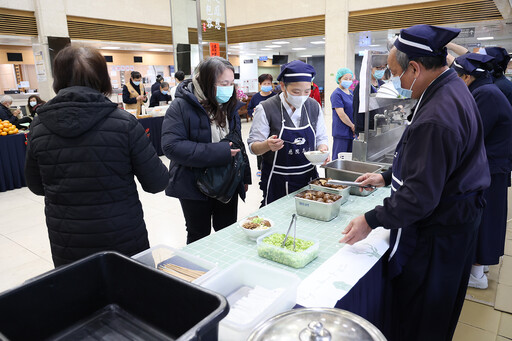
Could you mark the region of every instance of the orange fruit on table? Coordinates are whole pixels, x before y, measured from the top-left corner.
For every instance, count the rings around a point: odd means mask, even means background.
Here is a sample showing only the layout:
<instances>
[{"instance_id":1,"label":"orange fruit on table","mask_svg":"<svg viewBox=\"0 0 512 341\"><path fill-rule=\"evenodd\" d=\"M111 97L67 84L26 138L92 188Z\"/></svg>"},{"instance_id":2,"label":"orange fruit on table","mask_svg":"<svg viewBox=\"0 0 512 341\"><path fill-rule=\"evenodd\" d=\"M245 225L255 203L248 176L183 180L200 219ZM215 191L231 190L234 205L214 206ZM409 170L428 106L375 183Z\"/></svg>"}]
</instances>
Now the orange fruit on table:
<instances>
[{"instance_id":1,"label":"orange fruit on table","mask_svg":"<svg viewBox=\"0 0 512 341\"><path fill-rule=\"evenodd\" d=\"M15 130L14 128L14 132L16 135L19 131L17 127Z\"/></svg>"},{"instance_id":2,"label":"orange fruit on table","mask_svg":"<svg viewBox=\"0 0 512 341\"><path fill-rule=\"evenodd\" d=\"M7 132L9 129L10 128L4 127L2 130L2 131Z\"/></svg>"},{"instance_id":3,"label":"orange fruit on table","mask_svg":"<svg viewBox=\"0 0 512 341\"><path fill-rule=\"evenodd\" d=\"M7 132L2 131L0 134L0 136L6 136L7 134Z\"/></svg>"}]
</instances>

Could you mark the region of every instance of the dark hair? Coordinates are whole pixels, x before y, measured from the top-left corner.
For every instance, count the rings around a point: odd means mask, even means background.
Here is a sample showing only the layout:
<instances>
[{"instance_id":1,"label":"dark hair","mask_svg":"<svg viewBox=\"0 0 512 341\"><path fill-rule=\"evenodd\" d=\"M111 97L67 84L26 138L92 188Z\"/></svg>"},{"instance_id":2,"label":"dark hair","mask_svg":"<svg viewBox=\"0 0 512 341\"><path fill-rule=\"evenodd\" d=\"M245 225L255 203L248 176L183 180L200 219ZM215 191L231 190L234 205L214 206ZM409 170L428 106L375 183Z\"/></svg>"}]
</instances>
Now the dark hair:
<instances>
[{"instance_id":1,"label":"dark hair","mask_svg":"<svg viewBox=\"0 0 512 341\"><path fill-rule=\"evenodd\" d=\"M164 78L163 76L159 74L159 75L156 76L156 80L157 82L161 82L165 79Z\"/></svg>"},{"instance_id":2,"label":"dark hair","mask_svg":"<svg viewBox=\"0 0 512 341\"><path fill-rule=\"evenodd\" d=\"M47 103L46 102L42 100L39 96L35 95L32 95L28 97L28 104L29 112L32 114L34 114L36 111L34 107L30 106L30 102L32 98L35 98L37 102L37 106Z\"/></svg>"},{"instance_id":3,"label":"dark hair","mask_svg":"<svg viewBox=\"0 0 512 341\"><path fill-rule=\"evenodd\" d=\"M142 77L141 73L137 71L132 71L131 74L131 78L134 79L138 79Z\"/></svg>"},{"instance_id":4,"label":"dark hair","mask_svg":"<svg viewBox=\"0 0 512 341\"><path fill-rule=\"evenodd\" d=\"M271 83L273 80L273 78L271 74L261 74L258 78L258 80L259 84L260 84L267 80L270 80Z\"/></svg>"},{"instance_id":5,"label":"dark hair","mask_svg":"<svg viewBox=\"0 0 512 341\"><path fill-rule=\"evenodd\" d=\"M418 57L411 59L403 52L395 48L396 50L396 59L402 70L406 70L408 66L410 61L415 61L423 65L427 70L439 68L446 65L446 56L444 55L434 56L430 56Z\"/></svg>"},{"instance_id":6,"label":"dark hair","mask_svg":"<svg viewBox=\"0 0 512 341\"><path fill-rule=\"evenodd\" d=\"M163 88L170 86L168 85L170 84L164 81L160 83L160 87Z\"/></svg>"},{"instance_id":7,"label":"dark hair","mask_svg":"<svg viewBox=\"0 0 512 341\"><path fill-rule=\"evenodd\" d=\"M182 71L178 71L175 73L175 77L179 82L183 81L185 77L185 73Z\"/></svg>"},{"instance_id":8,"label":"dark hair","mask_svg":"<svg viewBox=\"0 0 512 341\"><path fill-rule=\"evenodd\" d=\"M234 68L230 62L220 57L210 57L200 62L195 71L199 73L198 78L198 82L206 98L206 100L201 101L201 105L205 108L206 112L213 116L209 119L216 122L221 127L225 127L227 115L232 114L234 111L237 104L237 99L235 95L235 88L229 101L223 104L219 104L216 99L216 83L217 79L227 68L234 72Z\"/></svg>"},{"instance_id":9,"label":"dark hair","mask_svg":"<svg viewBox=\"0 0 512 341\"><path fill-rule=\"evenodd\" d=\"M108 96L112 93L112 87L105 59L98 50L90 47L79 47L70 45L61 50L54 59L53 66L53 78L54 76L53 88L56 93L62 89L73 86L82 86L94 89Z\"/></svg>"}]
</instances>

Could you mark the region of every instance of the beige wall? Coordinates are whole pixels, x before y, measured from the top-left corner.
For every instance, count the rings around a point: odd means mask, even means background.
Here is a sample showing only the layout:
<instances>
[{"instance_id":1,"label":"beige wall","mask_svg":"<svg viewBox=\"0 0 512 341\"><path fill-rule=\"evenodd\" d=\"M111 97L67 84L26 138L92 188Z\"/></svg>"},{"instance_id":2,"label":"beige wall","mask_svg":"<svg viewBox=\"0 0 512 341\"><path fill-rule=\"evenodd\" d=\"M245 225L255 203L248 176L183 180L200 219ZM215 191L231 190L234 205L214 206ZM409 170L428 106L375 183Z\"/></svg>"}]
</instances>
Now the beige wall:
<instances>
[{"instance_id":1,"label":"beige wall","mask_svg":"<svg viewBox=\"0 0 512 341\"><path fill-rule=\"evenodd\" d=\"M351 11L367 10L367 9L387 7L396 6L408 5L412 4L430 2L439 0L388 0L384 1L380 0L370 0L358 1L352 0L348 2L348 10Z\"/></svg>"},{"instance_id":2,"label":"beige wall","mask_svg":"<svg viewBox=\"0 0 512 341\"><path fill-rule=\"evenodd\" d=\"M0 8L6 8L20 10L30 11L34 11L34 1L32 0L0 0Z\"/></svg>"},{"instance_id":3,"label":"beige wall","mask_svg":"<svg viewBox=\"0 0 512 341\"><path fill-rule=\"evenodd\" d=\"M106 55L113 56L113 63L108 63L108 65L174 65L174 61L173 54L171 53L145 52L141 51L133 51L100 50L101 55ZM134 56L143 56L143 63L134 64L133 59Z\"/></svg>"},{"instance_id":4,"label":"beige wall","mask_svg":"<svg viewBox=\"0 0 512 341\"><path fill-rule=\"evenodd\" d=\"M34 64L34 59L33 52L31 47L19 46L4 45L0 45L0 64ZM23 57L23 62L11 62L7 61L7 53L22 53Z\"/></svg>"}]
</instances>

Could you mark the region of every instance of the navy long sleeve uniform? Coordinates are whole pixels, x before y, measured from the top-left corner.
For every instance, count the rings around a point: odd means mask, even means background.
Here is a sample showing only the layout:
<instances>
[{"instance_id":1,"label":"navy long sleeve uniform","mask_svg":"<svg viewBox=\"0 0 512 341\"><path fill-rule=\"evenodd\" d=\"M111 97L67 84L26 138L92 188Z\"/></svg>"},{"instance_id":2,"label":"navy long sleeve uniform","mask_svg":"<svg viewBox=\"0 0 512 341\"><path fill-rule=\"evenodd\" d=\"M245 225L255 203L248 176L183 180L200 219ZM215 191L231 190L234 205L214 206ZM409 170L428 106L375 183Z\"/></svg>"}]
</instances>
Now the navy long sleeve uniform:
<instances>
[{"instance_id":1,"label":"navy long sleeve uniform","mask_svg":"<svg viewBox=\"0 0 512 341\"><path fill-rule=\"evenodd\" d=\"M498 78L494 78L493 76L493 81L496 86L500 89L508 100L511 105L512 105L512 82L503 75L502 75Z\"/></svg>"},{"instance_id":2,"label":"navy long sleeve uniform","mask_svg":"<svg viewBox=\"0 0 512 341\"><path fill-rule=\"evenodd\" d=\"M482 192L491 184L483 138L484 132L475 101L464 82L458 78L454 70L448 70L441 75L425 90L412 122L404 132L396 151L392 170L384 174L385 182L392 185L392 194L379 206L364 215L371 228L381 226L391 230L390 251L387 273L390 293L385 296L391 300L391 340L449 340L453 334L463 302L475 249L477 232L483 205Z\"/></svg>"},{"instance_id":3,"label":"navy long sleeve uniform","mask_svg":"<svg viewBox=\"0 0 512 341\"><path fill-rule=\"evenodd\" d=\"M504 253L504 247L506 231L507 211L507 190L510 185L510 173L512 169L512 107L503 93L492 81L491 76L487 75L476 79L469 87L479 109L484 129L484 139L491 177L491 186L483 193L487 204L484 210L480 226L476 251L476 263L488 265L499 264L499 259Z\"/></svg>"},{"instance_id":4,"label":"navy long sleeve uniform","mask_svg":"<svg viewBox=\"0 0 512 341\"><path fill-rule=\"evenodd\" d=\"M128 104L136 104L137 102L136 98L130 98L130 93L126 85L124 85L123 88L123 103ZM130 83L135 90L139 95L144 95L146 94L145 90L143 94L140 93L140 88L134 84L133 83L130 78Z\"/></svg>"},{"instance_id":5,"label":"navy long sleeve uniform","mask_svg":"<svg viewBox=\"0 0 512 341\"><path fill-rule=\"evenodd\" d=\"M164 95L159 89L155 91L152 94L149 107L153 107L158 106L161 101L165 101L168 102L172 100L171 96L169 95Z\"/></svg>"},{"instance_id":6,"label":"navy long sleeve uniform","mask_svg":"<svg viewBox=\"0 0 512 341\"><path fill-rule=\"evenodd\" d=\"M248 104L247 108L247 112L250 117L254 116L253 115L254 110L259 103L268 99L276 95L276 93L272 92L267 96L262 96L259 92L255 94L254 94Z\"/></svg>"}]
</instances>

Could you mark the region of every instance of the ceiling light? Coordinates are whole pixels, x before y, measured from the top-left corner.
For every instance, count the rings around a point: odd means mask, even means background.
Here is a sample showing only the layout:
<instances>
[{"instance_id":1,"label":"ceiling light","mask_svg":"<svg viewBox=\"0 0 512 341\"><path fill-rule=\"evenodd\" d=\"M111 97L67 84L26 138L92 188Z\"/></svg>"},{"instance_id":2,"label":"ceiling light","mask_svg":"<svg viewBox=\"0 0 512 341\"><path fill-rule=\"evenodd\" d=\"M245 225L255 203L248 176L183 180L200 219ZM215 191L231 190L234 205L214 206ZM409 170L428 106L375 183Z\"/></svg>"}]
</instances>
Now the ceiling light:
<instances>
[{"instance_id":1,"label":"ceiling light","mask_svg":"<svg viewBox=\"0 0 512 341\"><path fill-rule=\"evenodd\" d=\"M265 51L269 51L273 49L269 48L263 48L260 50Z\"/></svg>"},{"instance_id":2,"label":"ceiling light","mask_svg":"<svg viewBox=\"0 0 512 341\"><path fill-rule=\"evenodd\" d=\"M101 49L106 49L110 50L121 49L121 47L101 47Z\"/></svg>"},{"instance_id":3,"label":"ceiling light","mask_svg":"<svg viewBox=\"0 0 512 341\"><path fill-rule=\"evenodd\" d=\"M495 38L490 36L488 37L480 37L476 39L478 40L492 40Z\"/></svg>"},{"instance_id":4,"label":"ceiling light","mask_svg":"<svg viewBox=\"0 0 512 341\"><path fill-rule=\"evenodd\" d=\"M160 48L151 48L153 49L149 49L149 51L156 52L166 51L164 50L166 49Z\"/></svg>"},{"instance_id":5,"label":"ceiling light","mask_svg":"<svg viewBox=\"0 0 512 341\"><path fill-rule=\"evenodd\" d=\"M305 58L309 58L313 56L311 55L301 55L300 57Z\"/></svg>"},{"instance_id":6,"label":"ceiling light","mask_svg":"<svg viewBox=\"0 0 512 341\"><path fill-rule=\"evenodd\" d=\"M368 47L379 47L382 45L378 44L370 44L372 45L368 45Z\"/></svg>"},{"instance_id":7,"label":"ceiling light","mask_svg":"<svg viewBox=\"0 0 512 341\"><path fill-rule=\"evenodd\" d=\"M205 45L209 43L205 41L204 41L200 44Z\"/></svg>"},{"instance_id":8,"label":"ceiling light","mask_svg":"<svg viewBox=\"0 0 512 341\"><path fill-rule=\"evenodd\" d=\"M278 48L282 46L277 45L267 45L264 47L269 48Z\"/></svg>"},{"instance_id":9,"label":"ceiling light","mask_svg":"<svg viewBox=\"0 0 512 341\"><path fill-rule=\"evenodd\" d=\"M302 50L306 50L306 48L300 47L296 48L293 48L291 49L297 51Z\"/></svg>"},{"instance_id":10,"label":"ceiling light","mask_svg":"<svg viewBox=\"0 0 512 341\"><path fill-rule=\"evenodd\" d=\"M230 46L230 48L233 48L238 49L242 47L239 45L233 45L235 46Z\"/></svg>"},{"instance_id":11,"label":"ceiling light","mask_svg":"<svg viewBox=\"0 0 512 341\"><path fill-rule=\"evenodd\" d=\"M282 45L284 44L288 44L291 42L285 41L274 41L276 42L272 42L272 44Z\"/></svg>"},{"instance_id":12,"label":"ceiling light","mask_svg":"<svg viewBox=\"0 0 512 341\"><path fill-rule=\"evenodd\" d=\"M325 44L325 41L321 40L323 41L312 41L311 44Z\"/></svg>"}]
</instances>

